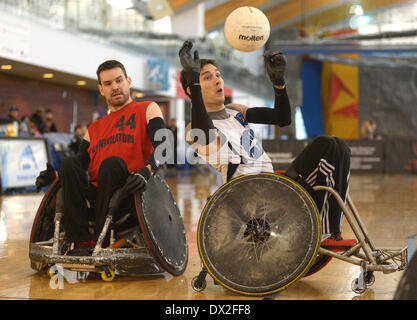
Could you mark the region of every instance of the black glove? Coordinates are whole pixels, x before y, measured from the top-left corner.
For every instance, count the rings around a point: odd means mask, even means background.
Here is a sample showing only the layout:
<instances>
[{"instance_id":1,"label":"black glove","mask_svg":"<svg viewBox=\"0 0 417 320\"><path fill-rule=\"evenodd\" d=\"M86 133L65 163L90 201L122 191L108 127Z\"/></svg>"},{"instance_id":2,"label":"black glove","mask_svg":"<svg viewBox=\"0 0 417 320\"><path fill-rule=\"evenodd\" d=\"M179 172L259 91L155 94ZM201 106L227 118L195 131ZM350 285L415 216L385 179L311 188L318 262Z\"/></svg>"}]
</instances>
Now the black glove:
<instances>
[{"instance_id":1,"label":"black glove","mask_svg":"<svg viewBox=\"0 0 417 320\"><path fill-rule=\"evenodd\" d=\"M179 56L181 64L183 68L183 76L185 79L188 87L193 84L199 83L200 71L200 65L199 54L197 50L194 51L194 58L192 57L190 52L193 45L192 41L186 40L183 45L179 52Z\"/></svg>"},{"instance_id":2,"label":"black glove","mask_svg":"<svg viewBox=\"0 0 417 320\"><path fill-rule=\"evenodd\" d=\"M143 192L145 191L147 182L151 176L151 172L147 167L143 167L143 168L137 171L131 173L126 180L126 182L124 186L123 187L123 191L129 193Z\"/></svg>"},{"instance_id":3,"label":"black glove","mask_svg":"<svg viewBox=\"0 0 417 320\"><path fill-rule=\"evenodd\" d=\"M49 186L56 178L56 174L54 169L52 165L48 163L47 162L47 166L46 170L41 171L39 175L36 179L36 182L35 182L37 193L42 187Z\"/></svg>"},{"instance_id":4,"label":"black glove","mask_svg":"<svg viewBox=\"0 0 417 320\"><path fill-rule=\"evenodd\" d=\"M286 65L286 59L281 51L273 51L267 50L264 54L264 60L266 67L268 75L270 79L274 86L282 86L286 83L284 77Z\"/></svg>"}]
</instances>

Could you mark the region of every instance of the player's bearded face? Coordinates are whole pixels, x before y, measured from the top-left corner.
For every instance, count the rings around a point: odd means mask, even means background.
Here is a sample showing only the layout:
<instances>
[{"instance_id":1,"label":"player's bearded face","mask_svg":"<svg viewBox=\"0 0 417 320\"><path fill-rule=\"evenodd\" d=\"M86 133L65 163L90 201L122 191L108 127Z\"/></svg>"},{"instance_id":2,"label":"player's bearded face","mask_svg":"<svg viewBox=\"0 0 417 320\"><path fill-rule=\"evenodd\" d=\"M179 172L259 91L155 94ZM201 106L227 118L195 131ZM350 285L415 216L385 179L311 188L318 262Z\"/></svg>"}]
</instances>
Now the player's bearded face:
<instances>
[{"instance_id":1,"label":"player's bearded face","mask_svg":"<svg viewBox=\"0 0 417 320\"><path fill-rule=\"evenodd\" d=\"M203 100L206 105L221 105L225 102L224 89L224 80L222 79L220 71L215 66L211 64L207 64L201 69L200 74L200 83L202 94Z\"/></svg>"},{"instance_id":2,"label":"player's bearded face","mask_svg":"<svg viewBox=\"0 0 417 320\"><path fill-rule=\"evenodd\" d=\"M115 68L113 69L105 70L100 73L100 77L101 83L99 86L100 93L104 96L108 104L114 106L121 106L125 104L129 99L130 93L131 81L130 77L126 77L123 72L120 68Z\"/></svg>"}]
</instances>

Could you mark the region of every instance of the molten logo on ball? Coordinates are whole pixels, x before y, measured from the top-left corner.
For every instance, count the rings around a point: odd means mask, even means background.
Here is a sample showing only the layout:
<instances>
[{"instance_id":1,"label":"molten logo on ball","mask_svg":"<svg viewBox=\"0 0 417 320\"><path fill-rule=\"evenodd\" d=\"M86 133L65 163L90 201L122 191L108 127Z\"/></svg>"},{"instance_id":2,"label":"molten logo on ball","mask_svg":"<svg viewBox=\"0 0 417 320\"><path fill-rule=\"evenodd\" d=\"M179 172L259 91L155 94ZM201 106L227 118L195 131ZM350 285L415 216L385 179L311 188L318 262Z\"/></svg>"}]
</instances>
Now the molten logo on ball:
<instances>
[{"instance_id":1,"label":"molten logo on ball","mask_svg":"<svg viewBox=\"0 0 417 320\"><path fill-rule=\"evenodd\" d=\"M257 50L263 46L269 38L270 32L270 25L268 19L259 9L252 7L241 7L231 12L225 21L224 32L227 41L232 47L240 51L249 52Z\"/></svg>"},{"instance_id":2,"label":"molten logo on ball","mask_svg":"<svg viewBox=\"0 0 417 320\"><path fill-rule=\"evenodd\" d=\"M265 38L262 36L257 36L253 35L251 36L239 35L239 40L254 41L261 41Z\"/></svg>"}]
</instances>

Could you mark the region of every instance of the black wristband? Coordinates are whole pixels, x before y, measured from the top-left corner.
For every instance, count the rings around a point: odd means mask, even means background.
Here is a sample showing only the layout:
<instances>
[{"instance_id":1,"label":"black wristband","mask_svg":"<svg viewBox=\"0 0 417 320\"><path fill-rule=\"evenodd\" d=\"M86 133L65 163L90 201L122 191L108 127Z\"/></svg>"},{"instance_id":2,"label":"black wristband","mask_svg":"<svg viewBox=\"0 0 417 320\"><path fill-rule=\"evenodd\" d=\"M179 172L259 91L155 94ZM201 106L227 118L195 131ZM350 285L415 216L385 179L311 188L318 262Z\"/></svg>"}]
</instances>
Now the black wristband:
<instances>
[{"instance_id":1,"label":"black wristband","mask_svg":"<svg viewBox=\"0 0 417 320\"><path fill-rule=\"evenodd\" d=\"M190 70L184 70L183 72L183 76L184 76L188 87L195 84L199 84L200 80L200 74L195 72L196 71Z\"/></svg>"}]
</instances>

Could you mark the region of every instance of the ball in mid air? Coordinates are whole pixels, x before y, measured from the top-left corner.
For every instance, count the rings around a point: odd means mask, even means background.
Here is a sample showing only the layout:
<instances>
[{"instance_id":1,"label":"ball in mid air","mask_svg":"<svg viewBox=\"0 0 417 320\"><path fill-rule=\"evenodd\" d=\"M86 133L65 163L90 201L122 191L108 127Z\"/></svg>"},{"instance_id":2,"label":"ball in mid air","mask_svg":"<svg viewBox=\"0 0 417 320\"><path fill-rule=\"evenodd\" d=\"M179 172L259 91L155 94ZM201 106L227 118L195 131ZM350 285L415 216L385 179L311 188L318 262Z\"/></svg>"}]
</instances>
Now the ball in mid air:
<instances>
[{"instance_id":1,"label":"ball in mid air","mask_svg":"<svg viewBox=\"0 0 417 320\"><path fill-rule=\"evenodd\" d=\"M224 27L224 32L227 42L235 49L245 52L251 52L257 50L263 46L269 38L270 32L270 24L268 19L263 12L256 8L245 6L236 9L230 13L226 19Z\"/></svg>"}]
</instances>

